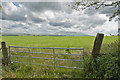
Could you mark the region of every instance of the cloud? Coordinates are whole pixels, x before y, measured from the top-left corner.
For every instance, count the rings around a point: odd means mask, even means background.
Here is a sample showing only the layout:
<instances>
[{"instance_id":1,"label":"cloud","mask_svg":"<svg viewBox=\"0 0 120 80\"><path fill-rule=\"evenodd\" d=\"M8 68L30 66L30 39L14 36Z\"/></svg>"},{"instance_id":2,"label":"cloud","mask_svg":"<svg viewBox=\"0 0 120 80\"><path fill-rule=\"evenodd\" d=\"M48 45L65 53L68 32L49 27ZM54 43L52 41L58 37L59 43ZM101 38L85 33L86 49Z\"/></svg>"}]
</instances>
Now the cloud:
<instances>
[{"instance_id":1,"label":"cloud","mask_svg":"<svg viewBox=\"0 0 120 80\"><path fill-rule=\"evenodd\" d=\"M68 28L72 27L74 24L73 23L69 21L61 22L55 22L57 21L53 22L55 21L49 23L49 24L56 27L59 26L63 27Z\"/></svg>"},{"instance_id":2,"label":"cloud","mask_svg":"<svg viewBox=\"0 0 120 80\"><path fill-rule=\"evenodd\" d=\"M90 16L91 15L95 15L96 13L103 14L107 14L105 15L109 17L112 16L114 12L119 8L117 7L115 8L114 6L110 6L102 7L104 6L100 7L99 9L96 9L92 7L85 9L84 14L86 14Z\"/></svg>"},{"instance_id":3,"label":"cloud","mask_svg":"<svg viewBox=\"0 0 120 80\"><path fill-rule=\"evenodd\" d=\"M86 25L84 26L89 26L86 28L90 29L88 28L94 28L98 26L103 25L106 21L106 19L99 17L99 14L95 14L97 15L90 16L86 19L81 22L84 24Z\"/></svg>"},{"instance_id":4,"label":"cloud","mask_svg":"<svg viewBox=\"0 0 120 80\"><path fill-rule=\"evenodd\" d=\"M20 3L28 9L28 10L36 12L43 12L47 10L56 11L63 11L64 13L64 11L68 13L72 13L72 9L70 7L69 9L68 3L62 2L31 2L33 3L29 2L25 2L27 3Z\"/></svg>"},{"instance_id":5,"label":"cloud","mask_svg":"<svg viewBox=\"0 0 120 80\"><path fill-rule=\"evenodd\" d=\"M34 23L36 23L45 22L46 20L42 18L35 16L31 15L31 17L29 17L29 20L33 22ZM30 15L29 14L29 16L30 16Z\"/></svg>"},{"instance_id":6,"label":"cloud","mask_svg":"<svg viewBox=\"0 0 120 80\"><path fill-rule=\"evenodd\" d=\"M2 3L2 20L7 20L20 21L25 21L26 19L25 15L26 13L25 9L23 8L19 8L14 5L12 4L14 3Z\"/></svg>"},{"instance_id":7,"label":"cloud","mask_svg":"<svg viewBox=\"0 0 120 80\"><path fill-rule=\"evenodd\" d=\"M15 6L13 3L5 2L1 5L3 5L2 16L3 22L2 20L3 25L2 30L3 33L12 33L16 34L20 33L33 34L53 34L60 31L64 31L79 32L87 33L93 35L98 32L102 30L103 31L107 34L110 33L111 30L109 26L106 28L100 26L104 26L106 22L107 22L109 18L108 18L107 14L111 14L113 11L106 10L107 13L103 12L106 11L103 9L95 11L94 9L90 10L76 11L72 9L67 5L71 3L59 2L41 2L37 3L35 2L29 3L31 2L25 2L19 3L19 5L20 7ZM115 26L113 32L116 33ZM116 27L115 23L113 26L115 25ZM111 23L113 23L112 21ZM106 30L107 29L109 30Z\"/></svg>"},{"instance_id":8,"label":"cloud","mask_svg":"<svg viewBox=\"0 0 120 80\"><path fill-rule=\"evenodd\" d=\"M18 31L21 31L22 34L22 30L24 33L24 30L28 29L29 26L25 23L18 22L12 21L7 21L5 20L0 22L2 22L2 32L5 33L3 32L7 33L11 33L13 29L13 33L16 33ZM16 31L17 28L19 30ZM14 29L15 29L16 30L14 30Z\"/></svg>"}]
</instances>

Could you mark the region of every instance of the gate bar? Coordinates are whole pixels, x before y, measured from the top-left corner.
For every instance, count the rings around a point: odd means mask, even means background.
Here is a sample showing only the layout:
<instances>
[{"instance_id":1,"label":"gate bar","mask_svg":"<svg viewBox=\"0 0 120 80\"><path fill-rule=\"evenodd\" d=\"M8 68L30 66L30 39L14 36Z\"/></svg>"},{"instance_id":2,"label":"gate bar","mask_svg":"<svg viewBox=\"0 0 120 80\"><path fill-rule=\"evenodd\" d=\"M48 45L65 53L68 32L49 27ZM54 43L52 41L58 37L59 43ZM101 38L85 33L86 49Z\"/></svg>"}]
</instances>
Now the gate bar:
<instances>
[{"instance_id":1,"label":"gate bar","mask_svg":"<svg viewBox=\"0 0 120 80\"><path fill-rule=\"evenodd\" d=\"M85 48L63 48L51 47L28 47L16 46L11 46L9 47L18 48L36 48L41 49L39 48L44 49L66 49L79 50L83 50Z\"/></svg>"}]
</instances>

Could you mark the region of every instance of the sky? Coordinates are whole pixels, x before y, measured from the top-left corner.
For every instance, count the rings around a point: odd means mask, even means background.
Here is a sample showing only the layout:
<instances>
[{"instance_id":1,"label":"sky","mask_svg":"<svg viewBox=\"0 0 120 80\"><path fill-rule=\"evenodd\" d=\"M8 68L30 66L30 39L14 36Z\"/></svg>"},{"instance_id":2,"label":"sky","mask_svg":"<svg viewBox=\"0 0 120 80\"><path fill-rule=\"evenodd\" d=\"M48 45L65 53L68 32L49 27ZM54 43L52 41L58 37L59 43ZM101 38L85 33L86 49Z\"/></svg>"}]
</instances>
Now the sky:
<instances>
[{"instance_id":1,"label":"sky","mask_svg":"<svg viewBox=\"0 0 120 80\"><path fill-rule=\"evenodd\" d=\"M89 11L89 9L81 10L77 11L71 8L72 7L67 5L71 5L74 3L68 2L2 2L2 13L1 12L0 15L2 14L2 18L1 16L0 19L1 24L2 22L2 34L56 34L64 32L69 32L69 33L73 32L81 34L81 33L93 36L97 35L95 34L98 33L104 33L105 35L114 34L112 35L117 35L118 33L118 22L114 20L113 19L110 23L109 20L109 16L111 16L115 10L114 8L111 9L110 7L102 8L98 10L94 10L92 7Z\"/></svg>"}]
</instances>

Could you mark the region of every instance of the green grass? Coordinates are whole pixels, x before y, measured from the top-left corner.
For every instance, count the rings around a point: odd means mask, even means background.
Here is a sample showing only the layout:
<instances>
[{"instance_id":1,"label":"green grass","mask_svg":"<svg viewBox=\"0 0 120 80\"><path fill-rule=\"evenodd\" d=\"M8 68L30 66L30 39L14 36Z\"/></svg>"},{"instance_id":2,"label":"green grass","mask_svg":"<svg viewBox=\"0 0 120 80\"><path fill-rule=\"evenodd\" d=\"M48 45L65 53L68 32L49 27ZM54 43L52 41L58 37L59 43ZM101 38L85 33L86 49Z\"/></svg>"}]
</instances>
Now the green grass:
<instances>
[{"instance_id":1,"label":"green grass","mask_svg":"<svg viewBox=\"0 0 120 80\"><path fill-rule=\"evenodd\" d=\"M1 38L3 39L1 40L6 42L8 46L26 46L41 47L69 47L67 46L72 47L80 48L91 49L93 46L93 42L94 44L95 37L91 36L4 36ZM110 43L118 39L118 37L116 36L105 36L104 39L103 43Z\"/></svg>"},{"instance_id":2,"label":"green grass","mask_svg":"<svg viewBox=\"0 0 120 80\"><path fill-rule=\"evenodd\" d=\"M84 48L86 54L90 53L89 50L91 51L92 49L95 38L96 37L90 36L79 36L81 37L75 36L77 37L73 36L3 36L2 39L2 41L5 41L8 47L9 46L20 46L37 47L63 47L68 48L66 47L75 48ZM3 77L20 78L78 78L83 77L84 71L82 70L74 69L60 68L46 67L34 65L14 64L9 66L4 66L3 69ZM105 36L103 42L103 44L108 44L117 40L118 40L118 37L116 36ZM70 64L68 64L68 62L67 62L62 61L57 63L63 65L68 65L68 66L72 65L81 66L81 64L79 63L74 62ZM36 63L42 63L49 64L50 61L45 60L33 59L32 61ZM32 57L44 57L49 58L54 56L51 55L39 55L31 54ZM15 58L13 59L18 60L25 62L29 62L28 58L23 58L19 59ZM58 58L66 59L70 58L69 56L63 56L59 55L61 56L55 56ZM23 55L22 53L13 53L11 54L18 55L22 55L20 56L28 55L27 53ZM59 50L55 52L57 53L62 52L66 52L64 51L59 51ZM76 59L80 57L78 57L71 57L73 59ZM33 51L39 52L39 50L30 50ZM45 52L50 52L49 50L45 50ZM72 53L77 53L73 51ZM23 52L25 50L24 48Z\"/></svg>"},{"instance_id":3,"label":"green grass","mask_svg":"<svg viewBox=\"0 0 120 80\"><path fill-rule=\"evenodd\" d=\"M3 67L4 72L3 73L3 77L11 78L9 77L14 78L78 78L83 77L83 73L80 73L83 71L74 69L61 68L57 68L49 67L43 66L45 67L41 66L32 65L28 65L20 64L22 65L17 64L13 64L15 65L7 66Z\"/></svg>"}]
</instances>

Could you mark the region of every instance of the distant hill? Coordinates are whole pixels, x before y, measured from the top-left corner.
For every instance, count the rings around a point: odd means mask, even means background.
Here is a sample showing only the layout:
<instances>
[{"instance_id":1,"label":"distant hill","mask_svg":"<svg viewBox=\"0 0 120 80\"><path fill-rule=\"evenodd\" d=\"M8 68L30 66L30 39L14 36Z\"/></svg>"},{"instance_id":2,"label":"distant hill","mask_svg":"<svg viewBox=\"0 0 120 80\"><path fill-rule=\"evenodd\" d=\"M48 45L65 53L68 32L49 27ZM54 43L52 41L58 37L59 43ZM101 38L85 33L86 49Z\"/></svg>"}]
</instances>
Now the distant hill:
<instances>
[{"instance_id":1,"label":"distant hill","mask_svg":"<svg viewBox=\"0 0 120 80\"><path fill-rule=\"evenodd\" d=\"M55 33L56 35L60 35L73 36L89 36L89 35L79 32L74 32L66 31L63 31Z\"/></svg>"},{"instance_id":2,"label":"distant hill","mask_svg":"<svg viewBox=\"0 0 120 80\"><path fill-rule=\"evenodd\" d=\"M40 36L90 36L88 35L80 32L76 32L64 31L59 31L61 32L57 32L53 34L28 34L24 33L14 34L6 33L2 33L2 36L14 36L27 35Z\"/></svg>"}]
</instances>

